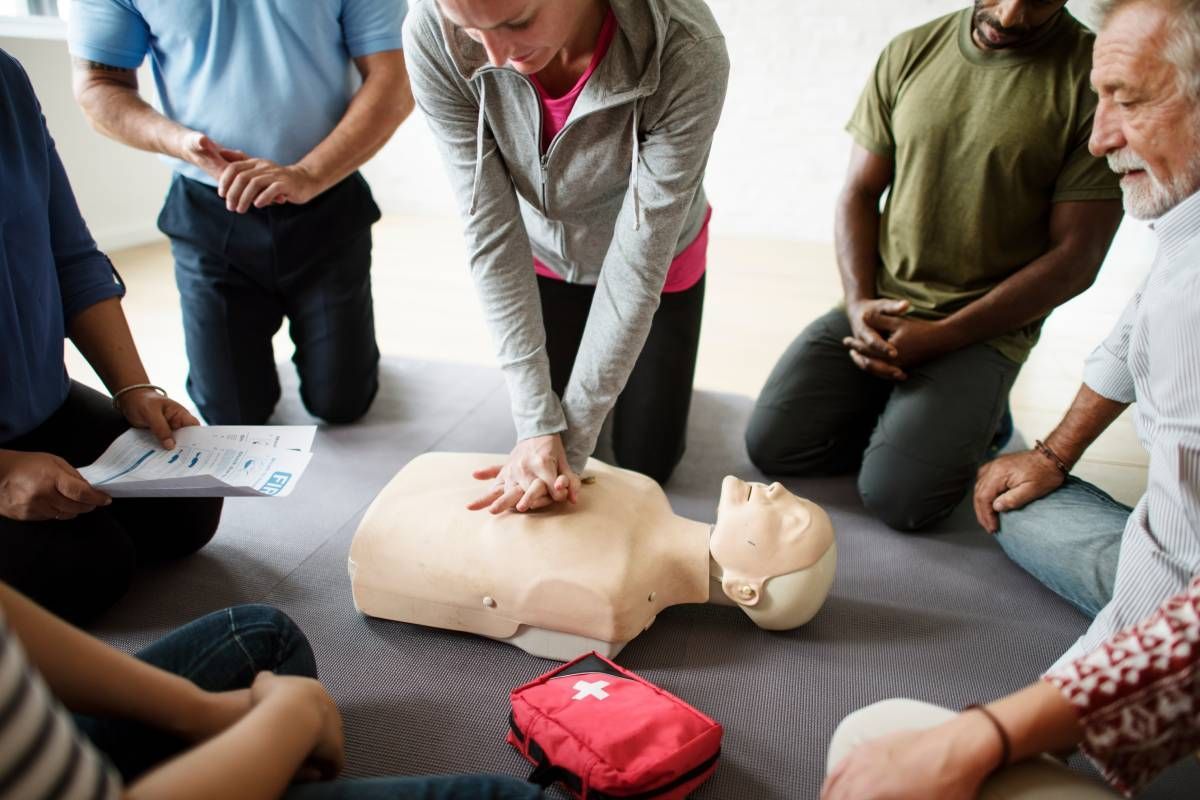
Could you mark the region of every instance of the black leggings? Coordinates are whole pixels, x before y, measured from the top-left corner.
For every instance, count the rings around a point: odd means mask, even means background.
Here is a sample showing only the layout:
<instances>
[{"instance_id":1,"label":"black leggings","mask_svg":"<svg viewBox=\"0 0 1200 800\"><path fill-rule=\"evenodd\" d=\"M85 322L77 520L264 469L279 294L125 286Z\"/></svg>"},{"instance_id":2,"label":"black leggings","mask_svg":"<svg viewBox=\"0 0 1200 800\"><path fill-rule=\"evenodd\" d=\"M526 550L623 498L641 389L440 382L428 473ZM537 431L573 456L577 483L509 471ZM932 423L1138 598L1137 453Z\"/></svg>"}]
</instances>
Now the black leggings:
<instances>
[{"instance_id":1,"label":"black leggings","mask_svg":"<svg viewBox=\"0 0 1200 800\"><path fill-rule=\"evenodd\" d=\"M190 498L144 499L115 499L110 505L65 521L26 522L0 517L0 578L56 614L76 624L87 624L115 602L127 591L137 565L180 557L196 552L214 536L220 516L223 501L218 498ZM51 453L78 467L92 463L129 425L113 407L108 397L73 381L66 401L48 420L30 433L0 445L0 449Z\"/></svg>"},{"instance_id":2,"label":"black leggings","mask_svg":"<svg viewBox=\"0 0 1200 800\"><path fill-rule=\"evenodd\" d=\"M702 317L705 277L683 292L663 294L646 342L612 413L613 452L618 466L642 473L664 484L683 457ZM539 276L538 280L553 390L562 398L581 343L595 288Z\"/></svg>"}]
</instances>

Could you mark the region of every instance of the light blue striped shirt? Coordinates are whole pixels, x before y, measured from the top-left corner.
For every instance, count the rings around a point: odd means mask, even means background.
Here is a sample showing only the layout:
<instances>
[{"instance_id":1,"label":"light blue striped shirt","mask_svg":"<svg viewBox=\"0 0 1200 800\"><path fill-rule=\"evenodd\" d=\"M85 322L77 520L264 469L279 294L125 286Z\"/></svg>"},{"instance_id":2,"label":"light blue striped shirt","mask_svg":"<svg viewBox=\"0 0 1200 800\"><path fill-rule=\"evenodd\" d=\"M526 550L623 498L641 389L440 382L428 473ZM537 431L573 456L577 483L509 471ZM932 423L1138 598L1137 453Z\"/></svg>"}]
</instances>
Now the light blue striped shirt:
<instances>
[{"instance_id":1,"label":"light blue striped shirt","mask_svg":"<svg viewBox=\"0 0 1200 800\"><path fill-rule=\"evenodd\" d=\"M1113 598L1082 637L1058 662L1059 666L1090 651L1122 629L1151 615L1165 599L1184 590L1193 576L1200 574L1200 196L1198 192L1157 220L1153 227L1160 245L1156 259L1140 290L1135 294L1111 333L1086 361L1084 381L1093 391L1116 402L1135 403L1135 424L1140 441L1149 453L1148 483L1123 532Z\"/></svg>"}]
</instances>

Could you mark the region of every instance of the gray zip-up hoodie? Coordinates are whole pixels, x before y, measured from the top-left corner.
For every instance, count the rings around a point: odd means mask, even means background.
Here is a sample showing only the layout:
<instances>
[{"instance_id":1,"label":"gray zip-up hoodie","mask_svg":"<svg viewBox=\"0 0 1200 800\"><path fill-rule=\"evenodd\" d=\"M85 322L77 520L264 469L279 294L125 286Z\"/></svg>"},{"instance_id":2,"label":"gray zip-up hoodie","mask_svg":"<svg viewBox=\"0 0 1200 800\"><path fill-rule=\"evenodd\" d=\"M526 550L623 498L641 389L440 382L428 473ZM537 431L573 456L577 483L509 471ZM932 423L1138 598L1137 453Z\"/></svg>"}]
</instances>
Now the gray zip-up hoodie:
<instances>
[{"instance_id":1,"label":"gray zip-up hoodie","mask_svg":"<svg viewBox=\"0 0 1200 800\"><path fill-rule=\"evenodd\" d=\"M609 0L619 27L606 55L580 94L568 121L542 155L540 99L531 81L513 69L492 67L480 45L442 17L434 0L416 0L404 24L404 49L414 95L439 143L464 222L471 269L507 382L518 439L561 432L571 466L579 471L594 448L601 424L624 386L643 347L672 258L696 237L708 206L701 182L726 91L729 65L724 38L702 0ZM561 402L552 390L538 290L532 263L534 255L570 282L597 285L579 352Z\"/></svg>"}]
</instances>

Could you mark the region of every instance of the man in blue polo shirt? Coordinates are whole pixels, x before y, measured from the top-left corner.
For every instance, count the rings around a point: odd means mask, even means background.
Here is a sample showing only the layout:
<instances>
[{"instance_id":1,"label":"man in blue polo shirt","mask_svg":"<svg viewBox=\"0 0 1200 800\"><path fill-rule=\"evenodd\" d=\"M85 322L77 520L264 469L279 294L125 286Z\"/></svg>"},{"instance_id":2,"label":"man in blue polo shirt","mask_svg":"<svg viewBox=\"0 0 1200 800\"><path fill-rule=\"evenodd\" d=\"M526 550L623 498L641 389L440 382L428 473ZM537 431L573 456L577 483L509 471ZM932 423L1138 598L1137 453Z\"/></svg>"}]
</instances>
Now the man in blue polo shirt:
<instances>
[{"instance_id":1,"label":"man in blue polo shirt","mask_svg":"<svg viewBox=\"0 0 1200 800\"><path fill-rule=\"evenodd\" d=\"M138 564L190 554L211 540L223 508L221 499L112 499L88 484L75 468L91 463L130 425L150 429L165 446L173 447L173 429L198 423L192 415L148 381L120 305L124 290L108 258L99 251L85 224L27 76L16 61L0 49L0 578L76 624L92 619L124 593ZM68 334L113 395L108 397L71 380L64 369L63 345Z\"/></svg>"},{"instance_id":2,"label":"man in blue polo shirt","mask_svg":"<svg viewBox=\"0 0 1200 800\"><path fill-rule=\"evenodd\" d=\"M75 97L97 130L128 145L166 155L176 175L157 224L171 240L181 301L189 364L188 391L204 418L212 424L261 424L268 419L281 394L270 340L287 317L302 398L310 412L330 423L351 423L367 411L376 393L379 355L375 338L370 278L371 226L380 216L367 185L356 170L387 141L413 107L401 46L405 0L101 0L76 0L72 6L70 45L75 64ZM162 112L139 97L136 70L149 52Z\"/></svg>"}]
</instances>

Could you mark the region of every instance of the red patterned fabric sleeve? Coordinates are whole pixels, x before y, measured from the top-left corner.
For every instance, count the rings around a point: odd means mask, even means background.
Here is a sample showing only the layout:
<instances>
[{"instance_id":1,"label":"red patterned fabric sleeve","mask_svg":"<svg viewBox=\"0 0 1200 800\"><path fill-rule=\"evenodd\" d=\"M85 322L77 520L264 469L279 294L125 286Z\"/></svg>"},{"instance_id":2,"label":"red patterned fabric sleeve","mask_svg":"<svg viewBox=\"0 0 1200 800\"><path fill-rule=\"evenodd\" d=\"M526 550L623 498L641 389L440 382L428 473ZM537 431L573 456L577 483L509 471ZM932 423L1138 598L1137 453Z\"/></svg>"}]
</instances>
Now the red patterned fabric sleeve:
<instances>
[{"instance_id":1,"label":"red patterned fabric sleeve","mask_svg":"<svg viewBox=\"0 0 1200 800\"><path fill-rule=\"evenodd\" d=\"M1200 576L1195 577L1184 592L1169 599L1149 618L1120 632L1092 652L1067 665L1047 673L1042 678L1058 688L1077 713L1085 735L1080 747L1115 788L1130 796L1180 758L1200 749Z\"/></svg>"}]
</instances>

